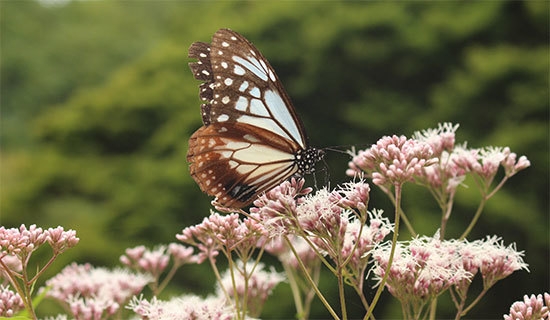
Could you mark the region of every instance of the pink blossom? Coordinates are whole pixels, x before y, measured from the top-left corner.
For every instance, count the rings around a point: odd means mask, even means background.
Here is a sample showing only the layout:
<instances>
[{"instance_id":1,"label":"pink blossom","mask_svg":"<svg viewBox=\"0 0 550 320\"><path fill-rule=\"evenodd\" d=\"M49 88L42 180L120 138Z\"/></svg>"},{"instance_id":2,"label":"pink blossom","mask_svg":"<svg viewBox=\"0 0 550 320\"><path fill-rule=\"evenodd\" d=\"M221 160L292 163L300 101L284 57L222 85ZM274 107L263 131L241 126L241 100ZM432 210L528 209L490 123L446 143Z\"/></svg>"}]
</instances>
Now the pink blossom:
<instances>
[{"instance_id":1,"label":"pink blossom","mask_svg":"<svg viewBox=\"0 0 550 320\"><path fill-rule=\"evenodd\" d=\"M246 295L248 309L249 315L255 317L259 316L264 305L275 286L286 279L283 274L277 273L272 266L269 271L264 270L265 266L261 263L255 265L251 263L243 264L240 260L236 265L238 271L232 273L227 269L222 275L221 284L229 294L230 298L234 299L236 294L242 302ZM217 296L222 296L221 290Z\"/></svg>"},{"instance_id":2,"label":"pink blossom","mask_svg":"<svg viewBox=\"0 0 550 320\"><path fill-rule=\"evenodd\" d=\"M86 320L99 320L104 319L109 316L112 316L119 310L120 306L119 304L110 300L109 298L101 296L95 297L82 297L71 296L67 300L71 314L77 319Z\"/></svg>"},{"instance_id":3,"label":"pink blossom","mask_svg":"<svg viewBox=\"0 0 550 320\"><path fill-rule=\"evenodd\" d=\"M49 228L47 231L47 241L50 245L54 251L59 253L63 252L67 249L75 246L79 242L79 238L76 237L76 232L73 230L64 231L64 228L60 226L56 228Z\"/></svg>"},{"instance_id":4,"label":"pink blossom","mask_svg":"<svg viewBox=\"0 0 550 320\"><path fill-rule=\"evenodd\" d=\"M514 272L523 269L528 270L528 265L524 262L522 258L524 254L523 251L517 251L514 243L506 247L500 237L495 236L489 237L489 236L484 240L477 240L475 243L478 247L481 259L478 268L483 278L485 287L489 287L498 281L510 275Z\"/></svg>"},{"instance_id":5,"label":"pink blossom","mask_svg":"<svg viewBox=\"0 0 550 320\"><path fill-rule=\"evenodd\" d=\"M347 224L344 236L344 239L341 250L341 254L344 260L350 258L349 269L354 271L354 273L362 275L362 272L366 266L368 261L368 255L373 248L384 240L387 235L393 231L393 226L388 219L382 216L383 210L368 212L369 219L368 223L361 228L361 222L358 218L353 219Z\"/></svg>"},{"instance_id":6,"label":"pink blossom","mask_svg":"<svg viewBox=\"0 0 550 320\"><path fill-rule=\"evenodd\" d=\"M254 201L254 207L250 208L250 212L257 215L266 231L271 237L275 237L287 233L292 229L298 227L296 223L296 208L298 204L302 202L301 196L308 194L313 190L310 188L303 188L305 181L304 179L293 179L285 181L276 187L267 192Z\"/></svg>"},{"instance_id":7,"label":"pink blossom","mask_svg":"<svg viewBox=\"0 0 550 320\"><path fill-rule=\"evenodd\" d=\"M390 137L387 136L382 138L368 150L358 152L353 158L350 168L346 173L353 176L359 172L363 171L372 176L373 183L379 185L394 185L413 180L416 176L420 176L424 167L432 164L437 161L429 144L412 139L408 139L404 136L394 136Z\"/></svg>"},{"instance_id":8,"label":"pink blossom","mask_svg":"<svg viewBox=\"0 0 550 320\"><path fill-rule=\"evenodd\" d=\"M134 297L128 307L141 317L141 319L154 320L170 319L171 320L199 320L203 319L216 320L229 320L233 319L234 315L231 308L226 304L223 298L215 297L202 298L197 296L187 295L188 296L177 297L167 301L162 301L154 297L149 301L142 298L138 298Z\"/></svg>"},{"instance_id":9,"label":"pink blossom","mask_svg":"<svg viewBox=\"0 0 550 320\"><path fill-rule=\"evenodd\" d=\"M462 261L457 253L457 248L461 243L453 240L442 242L437 234L434 238L426 237L416 238L408 242L397 242L396 250L387 280L386 285L390 293L403 303L414 308L421 308L431 299L442 293L453 285L471 279L472 275L462 267ZM377 278L381 280L385 274L389 258L391 244L389 243L371 251L375 264L373 271Z\"/></svg>"},{"instance_id":10,"label":"pink blossom","mask_svg":"<svg viewBox=\"0 0 550 320\"><path fill-rule=\"evenodd\" d=\"M44 232L42 228L37 227L33 224L28 228L23 224L18 228L11 228L7 229L2 226L0 228L0 249L2 253L2 256L8 254L24 257L31 253L46 241L48 234Z\"/></svg>"},{"instance_id":11,"label":"pink blossom","mask_svg":"<svg viewBox=\"0 0 550 320\"><path fill-rule=\"evenodd\" d=\"M236 250L243 252L248 252L262 243L265 233L263 226L252 219L248 219L240 220L238 214L221 215L217 213L212 213L209 217L205 218L202 223L194 226L183 229L181 234L176 235L177 239L183 242L197 247L200 252L197 259L199 263L208 257L213 258L218 254L219 250L223 250L224 254L228 255L231 251Z\"/></svg>"},{"instance_id":12,"label":"pink blossom","mask_svg":"<svg viewBox=\"0 0 550 320\"><path fill-rule=\"evenodd\" d=\"M332 194L335 198L335 200L342 208L351 210L356 209L361 212L365 212L368 206L370 190L370 186L366 183L362 181L356 183L354 182L344 183L338 190L333 192Z\"/></svg>"},{"instance_id":13,"label":"pink blossom","mask_svg":"<svg viewBox=\"0 0 550 320\"><path fill-rule=\"evenodd\" d=\"M110 270L103 268L94 268L90 264L78 265L74 263L64 268L61 272L54 277L46 281L46 286L52 288L47 292L47 296L51 297L64 304L74 297L80 297L84 298L93 297L100 297L114 305L116 303L121 306L132 296L139 293L147 284L153 280L150 276L137 273L132 273L123 269L118 269Z\"/></svg>"},{"instance_id":14,"label":"pink blossom","mask_svg":"<svg viewBox=\"0 0 550 320\"><path fill-rule=\"evenodd\" d=\"M525 156L521 156L518 160L516 154L510 151L509 147L505 147L502 151L504 155L504 158L501 164L504 168L506 176L510 177L516 173L530 166L530 162Z\"/></svg>"},{"instance_id":15,"label":"pink blossom","mask_svg":"<svg viewBox=\"0 0 550 320\"><path fill-rule=\"evenodd\" d=\"M539 294L535 296L534 294L530 296L525 295L523 301L517 301L513 303L510 309L510 313L508 315L504 315L504 320L530 320L549 319L550 315L550 294L544 292L544 300L543 295Z\"/></svg>"},{"instance_id":16,"label":"pink blossom","mask_svg":"<svg viewBox=\"0 0 550 320\"><path fill-rule=\"evenodd\" d=\"M20 273L22 270L22 263L21 259L17 256L13 255L6 255L0 258L0 259L2 263L2 266L0 266L0 279L4 279L4 285L8 283L9 283L9 276L7 272L13 272ZM4 267L8 269L4 271Z\"/></svg>"},{"instance_id":17,"label":"pink blossom","mask_svg":"<svg viewBox=\"0 0 550 320\"><path fill-rule=\"evenodd\" d=\"M413 138L419 141L428 143L431 147L435 156L439 158L444 151L450 152L454 148L455 140L455 133L459 126L458 124L454 125L451 123L444 123L442 124L438 124L438 128L434 129L429 129L423 130L419 133L418 131L413 134Z\"/></svg>"},{"instance_id":18,"label":"pink blossom","mask_svg":"<svg viewBox=\"0 0 550 320\"><path fill-rule=\"evenodd\" d=\"M21 298L18 293L14 292L7 286L0 285L0 316L5 317L13 317L16 313L24 308L23 300Z\"/></svg>"},{"instance_id":19,"label":"pink blossom","mask_svg":"<svg viewBox=\"0 0 550 320\"><path fill-rule=\"evenodd\" d=\"M168 252L171 256L175 264L182 265L180 264L197 263L199 258L193 254L194 250L192 247L187 247L180 244L174 243L170 243L168 247Z\"/></svg>"}]
</instances>

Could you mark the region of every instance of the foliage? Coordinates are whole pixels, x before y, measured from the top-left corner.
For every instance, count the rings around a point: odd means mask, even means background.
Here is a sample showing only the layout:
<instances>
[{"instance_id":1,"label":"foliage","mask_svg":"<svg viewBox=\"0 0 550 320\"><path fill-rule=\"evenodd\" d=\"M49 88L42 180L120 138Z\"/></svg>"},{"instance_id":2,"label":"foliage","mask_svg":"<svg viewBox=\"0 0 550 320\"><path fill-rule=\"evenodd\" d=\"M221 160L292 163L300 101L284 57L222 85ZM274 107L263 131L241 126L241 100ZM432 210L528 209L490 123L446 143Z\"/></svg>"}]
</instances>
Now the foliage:
<instances>
[{"instance_id":1,"label":"foliage","mask_svg":"<svg viewBox=\"0 0 550 320\"><path fill-rule=\"evenodd\" d=\"M66 2L3 1L1 5L1 92L2 164L1 223L7 227L23 224L58 225L77 230L81 242L72 259L112 265L124 248L140 244L168 243L184 227L197 222L209 213L209 198L201 193L188 175L186 161L187 139L200 125L198 85L187 68L187 47L194 41L206 41L217 28L230 27L252 40L273 65L302 116L313 146L371 145L381 135L393 133L405 134L446 121L460 123L462 136L476 145L508 145L515 153L528 155L533 167L519 175L486 205L484 229L473 230L472 238L497 233L525 250L532 273L515 276L495 290L478 309L505 312L516 297L528 292L542 292L548 281L548 138L548 39L548 2L369 2L266 2ZM429 195L417 190L414 200L411 216L424 216L427 231L439 220L437 210L426 204ZM456 224L463 214L468 222L475 212L476 194L468 191L456 198ZM338 154L329 154L328 167L337 169L350 159ZM331 172L330 181L335 184L345 179L340 172ZM274 317L288 317L283 308L271 311ZM470 317L487 317L495 315L472 310ZM196 284L193 273L179 282Z\"/></svg>"}]
</instances>

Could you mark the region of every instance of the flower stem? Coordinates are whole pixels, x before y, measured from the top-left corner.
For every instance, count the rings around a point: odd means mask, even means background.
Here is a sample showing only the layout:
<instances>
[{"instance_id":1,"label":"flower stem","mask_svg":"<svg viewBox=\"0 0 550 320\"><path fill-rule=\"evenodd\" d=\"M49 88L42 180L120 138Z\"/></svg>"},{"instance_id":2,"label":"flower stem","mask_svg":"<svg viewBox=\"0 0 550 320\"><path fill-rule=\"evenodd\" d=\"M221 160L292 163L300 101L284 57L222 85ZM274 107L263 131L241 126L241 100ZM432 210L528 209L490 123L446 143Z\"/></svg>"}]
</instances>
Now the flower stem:
<instances>
[{"instance_id":1,"label":"flower stem","mask_svg":"<svg viewBox=\"0 0 550 320\"><path fill-rule=\"evenodd\" d=\"M397 240L399 232L400 212L401 193L402 185L400 184L395 184L395 217L394 232L392 240L392 245L388 262L384 275L381 281L365 317L363 319L365 320L369 318L373 312L374 308L378 301L384 288L386 281L390 272L396 247Z\"/></svg>"},{"instance_id":2,"label":"flower stem","mask_svg":"<svg viewBox=\"0 0 550 320\"><path fill-rule=\"evenodd\" d=\"M318 297L334 319L340 319L336 313L322 294L318 288L316 284L309 273L306 268L295 249L286 235L284 237L286 243L293 253L296 258L298 263L306 278L309 283L314 290Z\"/></svg>"}]
</instances>

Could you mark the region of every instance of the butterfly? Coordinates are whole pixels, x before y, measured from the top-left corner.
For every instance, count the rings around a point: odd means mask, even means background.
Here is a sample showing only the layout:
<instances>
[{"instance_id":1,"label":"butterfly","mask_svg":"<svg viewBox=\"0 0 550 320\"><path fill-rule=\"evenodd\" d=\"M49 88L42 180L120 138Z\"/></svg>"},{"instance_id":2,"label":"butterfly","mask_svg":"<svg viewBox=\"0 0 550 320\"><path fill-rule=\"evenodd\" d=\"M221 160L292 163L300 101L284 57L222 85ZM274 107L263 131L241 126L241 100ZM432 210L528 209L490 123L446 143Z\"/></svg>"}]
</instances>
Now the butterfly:
<instances>
[{"instance_id":1,"label":"butterfly","mask_svg":"<svg viewBox=\"0 0 550 320\"><path fill-rule=\"evenodd\" d=\"M199 60L188 64L195 78L204 82L200 86L200 99L204 102L201 106L203 126L193 133L189 140L189 149L187 155L190 173L203 192L216 197L214 204L227 208L239 209L250 204L261 194L271 189L293 175L309 174L315 171L315 164L324 157L324 150L309 147L304 127L280 81L269 63L259 51L243 36L229 29L220 29L213 35L211 43L194 42L189 49L189 57Z\"/></svg>"}]
</instances>

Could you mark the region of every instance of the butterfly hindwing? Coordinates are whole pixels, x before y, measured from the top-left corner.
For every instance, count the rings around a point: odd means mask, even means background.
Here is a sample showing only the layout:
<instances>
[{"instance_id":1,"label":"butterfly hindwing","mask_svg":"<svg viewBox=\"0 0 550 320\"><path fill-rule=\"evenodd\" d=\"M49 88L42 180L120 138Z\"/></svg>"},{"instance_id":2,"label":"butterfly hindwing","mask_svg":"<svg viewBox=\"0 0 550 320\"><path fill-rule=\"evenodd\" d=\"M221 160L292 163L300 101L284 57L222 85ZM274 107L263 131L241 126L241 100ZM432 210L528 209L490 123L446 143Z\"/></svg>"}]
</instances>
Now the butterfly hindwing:
<instances>
[{"instance_id":1,"label":"butterfly hindwing","mask_svg":"<svg viewBox=\"0 0 550 320\"><path fill-rule=\"evenodd\" d=\"M190 164L190 173L203 191L217 197L217 202L227 207L241 207L251 202L254 196L270 189L286 178L297 172L297 168L294 164L294 155L283 151L289 147L288 142L279 138L274 138L262 129L254 128L248 125L236 123L228 125L214 124L203 127L193 134L189 141L189 149L187 157Z\"/></svg>"}]
</instances>

